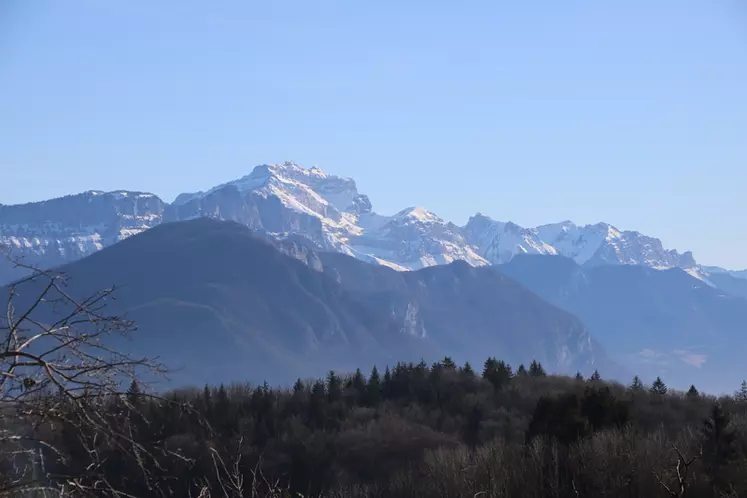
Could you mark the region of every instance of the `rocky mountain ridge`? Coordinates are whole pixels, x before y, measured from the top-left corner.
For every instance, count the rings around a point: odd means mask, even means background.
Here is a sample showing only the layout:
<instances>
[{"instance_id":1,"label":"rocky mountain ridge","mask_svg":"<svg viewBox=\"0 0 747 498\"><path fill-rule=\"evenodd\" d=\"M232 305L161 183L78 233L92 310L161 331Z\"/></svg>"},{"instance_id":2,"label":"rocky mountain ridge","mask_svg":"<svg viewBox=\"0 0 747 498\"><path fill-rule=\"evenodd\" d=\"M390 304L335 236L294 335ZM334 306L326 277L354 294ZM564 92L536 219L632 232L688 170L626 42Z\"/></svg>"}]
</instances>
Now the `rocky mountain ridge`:
<instances>
[{"instance_id":1,"label":"rocky mountain ridge","mask_svg":"<svg viewBox=\"0 0 747 498\"><path fill-rule=\"evenodd\" d=\"M307 169L289 161L282 164L257 166L248 175L201 192L181 194L169 205L153 194L123 191L109 192L91 191L41 202L10 206L0 205L0 243L29 263L50 267L75 260L164 222L206 217L235 221L276 238L299 235L310 239L318 249L335 251L399 270L416 269L463 260L474 266L506 263L518 254L563 255L584 266L631 264L659 269L680 268L707 282L709 273L727 272L738 279L742 273L697 265L692 253L664 249L661 240L632 231L622 231L606 223L580 226L567 221L526 229L510 222L500 222L478 213L462 228L421 207L409 207L391 216L375 214L368 196L359 192L353 179L331 175L316 167ZM7 267L0 269L0 283L18 274Z\"/></svg>"}]
</instances>

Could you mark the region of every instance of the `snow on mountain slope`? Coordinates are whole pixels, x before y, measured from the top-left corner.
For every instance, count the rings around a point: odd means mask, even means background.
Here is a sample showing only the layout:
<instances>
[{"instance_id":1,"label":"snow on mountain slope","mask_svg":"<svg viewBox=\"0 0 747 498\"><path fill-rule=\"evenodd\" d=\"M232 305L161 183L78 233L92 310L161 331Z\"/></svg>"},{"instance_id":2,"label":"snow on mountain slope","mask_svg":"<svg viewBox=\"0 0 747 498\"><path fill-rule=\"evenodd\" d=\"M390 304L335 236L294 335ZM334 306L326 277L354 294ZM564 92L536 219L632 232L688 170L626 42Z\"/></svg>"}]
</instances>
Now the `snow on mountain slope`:
<instances>
[{"instance_id":1,"label":"snow on mountain slope","mask_svg":"<svg viewBox=\"0 0 747 498\"><path fill-rule=\"evenodd\" d=\"M258 165L248 176L217 186L204 193L182 194L167 211L165 220L184 220L199 216L209 216L241 222L253 228L263 230L281 236L287 232L299 233L308 237L323 248L342 252L370 262L382 264L398 269L414 269L463 259L475 265L487 264L465 242L458 227L445 222L423 208L409 208L390 217L373 214L368 197L358 192L354 180L330 175L318 168L304 169L291 161L280 165Z\"/></svg>"},{"instance_id":2,"label":"snow on mountain slope","mask_svg":"<svg viewBox=\"0 0 747 498\"><path fill-rule=\"evenodd\" d=\"M120 191L112 192L90 191L84 193L41 202L10 206L0 205L0 243L12 249L22 249L41 255L53 252L64 258L68 256L82 255L140 232L160 223L163 211L163 202L153 194L137 192Z\"/></svg>"},{"instance_id":3,"label":"snow on mountain slope","mask_svg":"<svg viewBox=\"0 0 747 498\"><path fill-rule=\"evenodd\" d=\"M541 240L537 229L525 229L511 222L502 222L496 221L478 212L478 214L470 218L463 230L469 243L479 250L480 255L492 264L507 262L517 254L537 254L554 255L558 253L555 248Z\"/></svg>"},{"instance_id":4,"label":"snow on mountain slope","mask_svg":"<svg viewBox=\"0 0 747 498\"><path fill-rule=\"evenodd\" d=\"M476 253L475 249L466 243L459 227L445 221L421 207L412 207L401 211L386 220L379 219L380 224L368 230L364 229L350 238L349 243L356 255L363 255L389 262L401 267L413 269L442 264L447 264L457 260L464 260L475 266L487 265L487 261Z\"/></svg>"},{"instance_id":5,"label":"snow on mountain slope","mask_svg":"<svg viewBox=\"0 0 747 498\"><path fill-rule=\"evenodd\" d=\"M645 265L654 268L669 268L678 267L688 270L697 266L690 251L680 255L677 251L664 249L660 240L631 231L621 231L609 224L601 223L593 225L579 226L568 221L531 228L522 228L515 224L496 221L481 214L472 217L464 228L468 241L479 248L479 253L492 264L500 264L510 261L516 254L557 254L571 258L581 265L593 266L625 264Z\"/></svg>"},{"instance_id":6,"label":"snow on mountain slope","mask_svg":"<svg viewBox=\"0 0 747 498\"><path fill-rule=\"evenodd\" d=\"M563 222L559 231L557 225L549 225L538 227L538 231L546 242L556 248L559 253L570 257L579 263L594 266L609 264L634 264L655 267L673 267L690 268L696 265L691 252L681 254L673 250L666 250L659 239L646 236L634 231L621 231L611 225L603 223L581 227L568 222Z\"/></svg>"},{"instance_id":7,"label":"snow on mountain slope","mask_svg":"<svg viewBox=\"0 0 747 498\"><path fill-rule=\"evenodd\" d=\"M421 207L409 207L389 217L375 213L367 196L358 192L354 179L331 175L316 167L307 169L289 161L282 164L256 166L248 175L201 192L180 194L170 206L152 194L122 191L108 193L93 191L37 203L13 206L0 206L0 244L11 247L30 262L49 267L77 259L162 222L208 217L239 222L271 237L282 239L297 235L307 238L318 248L345 253L366 261L391 267L398 270L415 269L464 259L474 266L509 262L516 254L560 254L586 266L632 264L660 268L678 267L705 281L709 273L724 269L698 267L690 253L664 249L660 240L632 231L622 231L606 223L580 226L568 221L526 229L510 222L500 222L478 213L462 228ZM0 282L8 280L7 268L0 268ZM734 276L747 279L747 272L730 272Z\"/></svg>"},{"instance_id":8,"label":"snow on mountain slope","mask_svg":"<svg viewBox=\"0 0 747 498\"><path fill-rule=\"evenodd\" d=\"M51 267L81 258L106 246L148 229L160 223L162 219L164 204L157 196L149 193L122 191L108 192L88 191L83 193L45 201L11 206L0 205L0 246L6 247L14 258L21 258L24 263ZM4 259L0 259L0 284L18 275Z\"/></svg>"}]
</instances>

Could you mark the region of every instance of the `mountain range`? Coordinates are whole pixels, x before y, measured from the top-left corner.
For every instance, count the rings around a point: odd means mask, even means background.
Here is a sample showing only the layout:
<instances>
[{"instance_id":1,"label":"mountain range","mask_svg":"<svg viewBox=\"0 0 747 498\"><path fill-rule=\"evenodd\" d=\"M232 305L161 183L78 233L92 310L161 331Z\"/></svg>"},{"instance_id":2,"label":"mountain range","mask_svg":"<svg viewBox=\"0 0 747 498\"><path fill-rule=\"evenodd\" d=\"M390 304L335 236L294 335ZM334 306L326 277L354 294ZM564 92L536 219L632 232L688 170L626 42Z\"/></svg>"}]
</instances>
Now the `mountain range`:
<instances>
[{"instance_id":1,"label":"mountain range","mask_svg":"<svg viewBox=\"0 0 747 498\"><path fill-rule=\"evenodd\" d=\"M196 384L242 380L290 383L298 377L321 376L331 369L351 371L358 367L394 365L397 361L437 361L447 355L460 362L471 361L478 369L489 353L518 365L536 359L552 371L570 373L614 368L578 318L548 303L510 278L487 267L474 267L461 261L410 272L400 272L335 253L318 254L301 243L289 241L269 241L239 223L200 218L189 221L163 224L58 269L69 278L71 296L79 299L116 284L116 299L108 303L106 312L134 319L138 327L131 341L123 342L117 348L137 355L155 356L171 368L171 381ZM19 296L35 296L30 284L23 284L16 290ZM56 304L53 312L66 313Z\"/></svg>"},{"instance_id":2,"label":"mountain range","mask_svg":"<svg viewBox=\"0 0 747 498\"><path fill-rule=\"evenodd\" d=\"M206 217L239 222L257 231L279 238L294 234L308 238L321 250L334 251L400 270L415 269L462 260L474 266L506 263L518 254L563 255L586 267L627 264L641 265L657 269L679 268L715 286L708 275L715 274L747 280L747 272L732 272L716 267L699 267L691 253L665 249L660 240L634 231L622 231L606 223L579 226L567 221L526 229L510 222L500 222L478 213L464 226L458 226L421 207L409 207L389 216L376 214L368 197L358 192L355 180L330 175L318 168L304 168L292 162L256 166L248 176L200 192L180 194L170 205L151 193L121 191L111 192L91 191L47 201L11 206L0 205L0 242L30 263L50 267L75 260L164 222ZM0 268L0 282L6 282L18 274L6 266Z\"/></svg>"},{"instance_id":3,"label":"mountain range","mask_svg":"<svg viewBox=\"0 0 747 498\"><path fill-rule=\"evenodd\" d=\"M660 240L632 231L623 231L605 223L579 226L567 221L528 229L478 213L459 227L418 206L388 216L376 214L368 197L358 192L355 181L289 163L258 166L247 176L201 192L181 194L169 205L152 193L94 191L36 203L0 207L0 242L25 263L48 268L58 267L74 279L76 289L87 291L116 284L124 286L115 307L138 322L145 341L131 345L136 350L158 355L183 369L182 380L264 379L285 382L299 376L317 375L331 368L344 370L405 360L434 359L448 355L459 361L483 361L488 354L516 363L538 359L554 372L587 372L598 368L606 376L622 380L636 373L650 380L660 374L679 388L691 383L714 391L736 386L743 376L727 367L739 364L747 345L747 272L698 265L691 253L665 249ZM26 271L0 259L0 283L9 281Z\"/></svg>"}]
</instances>

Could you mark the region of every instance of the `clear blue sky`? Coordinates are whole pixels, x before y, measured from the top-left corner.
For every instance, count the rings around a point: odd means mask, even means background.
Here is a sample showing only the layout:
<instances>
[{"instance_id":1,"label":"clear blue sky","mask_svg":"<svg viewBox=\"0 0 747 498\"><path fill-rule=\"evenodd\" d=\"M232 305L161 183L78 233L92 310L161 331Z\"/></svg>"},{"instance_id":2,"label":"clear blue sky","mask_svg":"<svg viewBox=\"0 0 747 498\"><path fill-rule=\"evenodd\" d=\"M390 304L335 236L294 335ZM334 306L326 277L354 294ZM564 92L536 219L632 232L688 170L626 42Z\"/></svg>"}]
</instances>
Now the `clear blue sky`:
<instances>
[{"instance_id":1,"label":"clear blue sky","mask_svg":"<svg viewBox=\"0 0 747 498\"><path fill-rule=\"evenodd\" d=\"M196 2L185 0L5 0L0 1L0 202L8 205L92 189L135 189L153 191L169 201L182 191L200 190L246 174L255 164L288 160L356 178L361 191L369 194L376 210L386 215L409 205L422 205L460 224L477 211L527 226L569 219L581 224L603 220L661 238L668 247L693 251L699 262L747 268L747 2L736 0L357 1L298 0Z\"/></svg>"}]
</instances>

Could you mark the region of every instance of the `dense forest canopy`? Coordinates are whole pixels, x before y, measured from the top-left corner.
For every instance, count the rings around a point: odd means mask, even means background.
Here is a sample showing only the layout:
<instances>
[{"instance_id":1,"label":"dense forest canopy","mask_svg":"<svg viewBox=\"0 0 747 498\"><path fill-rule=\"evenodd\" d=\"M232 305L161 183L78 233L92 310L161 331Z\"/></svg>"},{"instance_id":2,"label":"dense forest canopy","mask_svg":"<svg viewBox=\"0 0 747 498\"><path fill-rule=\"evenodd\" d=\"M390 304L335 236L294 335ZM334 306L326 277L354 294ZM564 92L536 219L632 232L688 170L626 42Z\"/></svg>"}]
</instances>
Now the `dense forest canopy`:
<instances>
[{"instance_id":1,"label":"dense forest canopy","mask_svg":"<svg viewBox=\"0 0 747 498\"><path fill-rule=\"evenodd\" d=\"M93 399L110 425L128 433L139 452L123 452L115 445L103 444L95 449L106 464L98 469L112 489L134 496L188 496L208 493L233 496L321 496L475 496L613 496L738 496L747 490L747 389L719 399L699 393L694 386L687 393L669 391L661 379L647 387L635 378L628 387L602 380L547 375L540 363L515 368L491 357L481 367L459 366L448 358L436 364L401 364L364 374L360 371L343 376L331 371L325 380L299 381L290 389L248 384L181 389L159 397L145 394L135 380L123 396ZM78 443L73 426L46 425L46 438L65 453L64 460L42 450L35 461L53 475L85 475L89 449Z\"/></svg>"}]
</instances>

